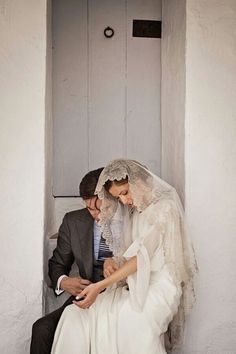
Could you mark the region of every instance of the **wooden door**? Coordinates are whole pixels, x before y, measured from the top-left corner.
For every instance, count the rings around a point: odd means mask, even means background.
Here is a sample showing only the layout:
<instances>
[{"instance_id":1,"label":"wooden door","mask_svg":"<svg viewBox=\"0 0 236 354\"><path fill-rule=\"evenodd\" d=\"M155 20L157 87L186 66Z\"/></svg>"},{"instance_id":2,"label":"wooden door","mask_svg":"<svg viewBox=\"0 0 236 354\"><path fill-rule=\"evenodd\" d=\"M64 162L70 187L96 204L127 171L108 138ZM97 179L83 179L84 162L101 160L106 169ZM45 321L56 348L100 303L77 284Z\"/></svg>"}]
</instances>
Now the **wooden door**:
<instances>
[{"instance_id":1,"label":"wooden door","mask_svg":"<svg viewBox=\"0 0 236 354\"><path fill-rule=\"evenodd\" d=\"M161 73L160 69L161 43L159 38L141 38L132 36L133 19L161 20L161 1L119 0L54 0L53 5L53 146L53 192L55 196L74 196L78 194L78 185L83 175L88 171L105 165L109 160L120 157L126 157L135 159L145 164L156 173L160 172L161 139L160 124L160 83ZM107 26L115 30L112 38L106 38L103 31Z\"/></svg>"}]
</instances>

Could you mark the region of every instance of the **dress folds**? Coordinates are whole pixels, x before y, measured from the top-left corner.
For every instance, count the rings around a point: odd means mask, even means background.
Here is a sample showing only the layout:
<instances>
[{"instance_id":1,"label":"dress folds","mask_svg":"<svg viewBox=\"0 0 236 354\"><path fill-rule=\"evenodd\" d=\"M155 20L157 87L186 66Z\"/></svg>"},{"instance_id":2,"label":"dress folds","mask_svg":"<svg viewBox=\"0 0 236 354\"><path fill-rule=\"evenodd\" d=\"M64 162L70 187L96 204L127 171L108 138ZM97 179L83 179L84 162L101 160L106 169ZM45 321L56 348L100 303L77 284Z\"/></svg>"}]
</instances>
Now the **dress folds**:
<instances>
[{"instance_id":1,"label":"dress folds","mask_svg":"<svg viewBox=\"0 0 236 354\"><path fill-rule=\"evenodd\" d=\"M165 226L172 222L171 213L167 213L168 220L157 217L159 208L158 204L152 204L140 213L135 211L133 215L132 234L132 242L123 255L127 259L137 255L137 271L127 278L127 284L123 286L114 285L106 289L103 293L99 294L94 304L88 309L80 309L74 304L67 307L64 311L58 325L53 342L52 354L165 354L163 335L166 331L169 323L177 312L182 292L180 286L173 277L172 266L165 262L163 242L165 235Z\"/></svg>"}]
</instances>

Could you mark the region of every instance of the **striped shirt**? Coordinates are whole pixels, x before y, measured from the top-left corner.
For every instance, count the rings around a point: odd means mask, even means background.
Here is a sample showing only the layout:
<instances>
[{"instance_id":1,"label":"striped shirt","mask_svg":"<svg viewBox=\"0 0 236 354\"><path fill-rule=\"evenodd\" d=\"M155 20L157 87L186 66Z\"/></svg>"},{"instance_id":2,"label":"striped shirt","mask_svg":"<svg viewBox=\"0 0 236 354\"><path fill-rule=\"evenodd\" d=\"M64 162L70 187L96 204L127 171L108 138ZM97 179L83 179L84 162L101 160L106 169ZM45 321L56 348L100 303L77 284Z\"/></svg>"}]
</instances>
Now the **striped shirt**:
<instances>
[{"instance_id":1,"label":"striped shirt","mask_svg":"<svg viewBox=\"0 0 236 354\"><path fill-rule=\"evenodd\" d=\"M100 227L96 221L94 221L94 256L96 260L104 260L105 258L112 257L113 255L108 246L105 242L105 240L102 236Z\"/></svg>"}]
</instances>

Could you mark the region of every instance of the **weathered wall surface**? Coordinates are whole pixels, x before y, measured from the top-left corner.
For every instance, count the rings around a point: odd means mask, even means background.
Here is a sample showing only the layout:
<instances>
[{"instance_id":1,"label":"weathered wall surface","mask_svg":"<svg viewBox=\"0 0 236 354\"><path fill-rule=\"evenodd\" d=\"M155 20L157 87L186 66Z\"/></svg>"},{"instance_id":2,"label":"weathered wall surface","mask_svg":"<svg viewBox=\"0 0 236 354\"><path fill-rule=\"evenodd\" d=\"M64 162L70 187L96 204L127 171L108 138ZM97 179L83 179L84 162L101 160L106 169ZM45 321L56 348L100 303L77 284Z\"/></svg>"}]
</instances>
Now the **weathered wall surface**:
<instances>
[{"instance_id":1,"label":"weathered wall surface","mask_svg":"<svg viewBox=\"0 0 236 354\"><path fill-rule=\"evenodd\" d=\"M185 190L186 214L189 231L195 243L200 271L197 283L197 303L192 314L186 335L186 344L184 353L193 354L236 354L236 348L236 286L235 282L236 226L236 104L235 96L236 88L236 2L232 0L201 0L195 1L191 0L187 2L186 63L186 110L185 133L185 151L186 185Z\"/></svg>"},{"instance_id":2,"label":"weathered wall surface","mask_svg":"<svg viewBox=\"0 0 236 354\"><path fill-rule=\"evenodd\" d=\"M232 0L207 0L167 1L163 0L163 4L162 83L162 137L163 141L162 158L162 175L185 196L185 207L188 232L194 243L200 271L196 281L196 290L197 302L187 321L185 344L178 354L236 354L235 332L236 328L236 287L235 283L236 225L236 112L236 102L235 98L236 86L236 2ZM184 161L180 161L183 153ZM186 29L183 28L186 20ZM184 121L184 134L182 129Z\"/></svg>"},{"instance_id":3,"label":"weathered wall surface","mask_svg":"<svg viewBox=\"0 0 236 354\"><path fill-rule=\"evenodd\" d=\"M0 230L1 248L0 267L1 271L0 312L0 353L23 354L29 352L29 344L32 322L42 314L43 247L44 219L44 180L45 148L44 144L45 114L46 36L46 0L34 1L24 0L18 1L6 0L0 2L0 41L1 45L0 54L0 119L1 123L0 136L0 181L1 209L0 218L1 232Z\"/></svg>"}]
</instances>

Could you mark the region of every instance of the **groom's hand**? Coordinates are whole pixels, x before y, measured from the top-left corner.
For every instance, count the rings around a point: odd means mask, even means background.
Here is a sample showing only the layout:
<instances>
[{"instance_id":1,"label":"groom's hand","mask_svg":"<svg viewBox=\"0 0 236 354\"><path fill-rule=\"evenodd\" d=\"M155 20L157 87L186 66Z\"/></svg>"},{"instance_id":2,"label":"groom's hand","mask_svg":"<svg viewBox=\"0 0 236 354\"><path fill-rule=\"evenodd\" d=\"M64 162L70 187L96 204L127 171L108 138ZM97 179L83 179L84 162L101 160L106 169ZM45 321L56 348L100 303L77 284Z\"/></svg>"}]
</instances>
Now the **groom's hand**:
<instances>
[{"instance_id":1,"label":"groom's hand","mask_svg":"<svg viewBox=\"0 0 236 354\"><path fill-rule=\"evenodd\" d=\"M83 289L91 283L89 280L78 277L66 277L61 280L60 288L64 290L74 296L78 295Z\"/></svg>"},{"instance_id":2,"label":"groom's hand","mask_svg":"<svg viewBox=\"0 0 236 354\"><path fill-rule=\"evenodd\" d=\"M106 258L108 259L105 259L103 266L103 274L105 278L106 278L112 274L117 270L119 269L119 268L116 262L111 258Z\"/></svg>"}]
</instances>

